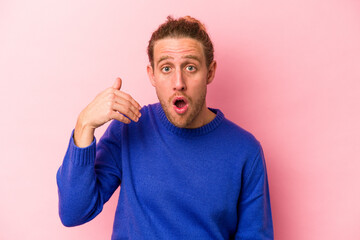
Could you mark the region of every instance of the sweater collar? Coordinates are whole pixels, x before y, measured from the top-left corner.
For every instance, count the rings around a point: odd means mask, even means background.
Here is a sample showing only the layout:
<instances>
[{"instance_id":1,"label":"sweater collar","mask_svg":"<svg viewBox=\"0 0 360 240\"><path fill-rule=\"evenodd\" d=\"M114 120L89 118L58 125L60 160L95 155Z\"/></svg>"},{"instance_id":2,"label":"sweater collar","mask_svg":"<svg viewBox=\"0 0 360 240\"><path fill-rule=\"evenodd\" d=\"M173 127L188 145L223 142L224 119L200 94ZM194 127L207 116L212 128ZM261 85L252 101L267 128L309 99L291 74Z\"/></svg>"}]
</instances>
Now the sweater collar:
<instances>
[{"instance_id":1,"label":"sweater collar","mask_svg":"<svg viewBox=\"0 0 360 240\"><path fill-rule=\"evenodd\" d=\"M181 128L177 127L170 122L167 118L165 113L162 108L160 103L156 103L155 105L156 111L159 114L156 114L165 128L171 132L177 135L187 137L194 137L203 135L208 133L212 131L218 127L220 125L224 118L224 114L218 109L209 108L209 111L210 110L216 114L215 118L212 121L205 125L201 127L193 129Z\"/></svg>"}]
</instances>

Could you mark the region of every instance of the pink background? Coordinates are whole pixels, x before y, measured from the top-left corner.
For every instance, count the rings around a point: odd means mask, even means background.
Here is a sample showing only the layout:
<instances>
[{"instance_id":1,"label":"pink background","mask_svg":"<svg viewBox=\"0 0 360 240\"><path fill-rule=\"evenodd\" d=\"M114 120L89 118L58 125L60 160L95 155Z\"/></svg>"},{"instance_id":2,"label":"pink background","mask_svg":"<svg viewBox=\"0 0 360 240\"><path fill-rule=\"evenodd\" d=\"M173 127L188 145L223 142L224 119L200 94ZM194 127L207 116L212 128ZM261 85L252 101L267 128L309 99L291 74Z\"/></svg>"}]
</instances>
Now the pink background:
<instances>
[{"instance_id":1,"label":"pink background","mask_svg":"<svg viewBox=\"0 0 360 240\"><path fill-rule=\"evenodd\" d=\"M360 158L360 110L360 2L353 0L333 0L213 1L199 1L185 0L173 2L160 0L114 1L60 1L38 0L34 1L2 0L0 4L0 81L1 126L0 194L0 239L110 239L118 190L98 217L91 222L75 228L64 228L58 218L56 172L61 163L78 114L101 90L111 85L117 76L123 77L123 88L143 105L158 101L146 74L146 48L151 32L171 14L177 17L188 14L198 18L205 23L214 42L218 67L215 80L209 87L208 106L221 108L227 117L255 135L262 143L267 161L275 234L276 239L286 240L339 239L360 239ZM101 128L95 134L100 137L105 128Z\"/></svg>"}]
</instances>

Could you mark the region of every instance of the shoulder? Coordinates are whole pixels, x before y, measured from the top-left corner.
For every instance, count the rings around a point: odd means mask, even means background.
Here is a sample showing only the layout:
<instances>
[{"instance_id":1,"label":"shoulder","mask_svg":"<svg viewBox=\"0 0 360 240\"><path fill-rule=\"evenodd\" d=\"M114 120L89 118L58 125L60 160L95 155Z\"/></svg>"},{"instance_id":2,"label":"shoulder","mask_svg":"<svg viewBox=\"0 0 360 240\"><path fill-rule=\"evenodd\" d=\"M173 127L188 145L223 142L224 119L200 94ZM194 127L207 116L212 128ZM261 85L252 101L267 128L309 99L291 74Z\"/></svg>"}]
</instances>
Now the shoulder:
<instances>
[{"instance_id":1,"label":"shoulder","mask_svg":"<svg viewBox=\"0 0 360 240\"><path fill-rule=\"evenodd\" d=\"M142 107L140 111L141 115L138 122L134 122L132 121L128 124L126 124L117 120L113 120L110 124L107 131L111 131L113 134L118 135L122 135L124 131L133 130L131 131L142 128L146 126L151 126L150 122L154 121L154 117L156 113L158 108L158 104L156 103L154 104L149 104Z\"/></svg>"},{"instance_id":2,"label":"shoulder","mask_svg":"<svg viewBox=\"0 0 360 240\"><path fill-rule=\"evenodd\" d=\"M259 141L252 133L247 130L246 130L237 124L231 121L226 118L225 117L220 127L220 131L224 138L225 140L226 138L229 145L230 143L231 148L236 151L240 151L242 154L246 153L246 155L257 155L261 149L261 145Z\"/></svg>"}]
</instances>

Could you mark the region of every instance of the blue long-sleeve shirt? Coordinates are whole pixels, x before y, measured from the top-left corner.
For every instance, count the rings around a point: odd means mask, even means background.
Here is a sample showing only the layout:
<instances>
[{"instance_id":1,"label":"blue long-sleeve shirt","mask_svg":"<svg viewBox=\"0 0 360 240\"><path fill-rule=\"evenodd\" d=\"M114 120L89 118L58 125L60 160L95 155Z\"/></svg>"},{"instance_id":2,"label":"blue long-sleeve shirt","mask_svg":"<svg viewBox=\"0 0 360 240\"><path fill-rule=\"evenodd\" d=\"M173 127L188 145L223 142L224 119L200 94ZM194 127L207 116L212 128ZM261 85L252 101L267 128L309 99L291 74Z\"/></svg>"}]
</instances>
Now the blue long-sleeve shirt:
<instances>
[{"instance_id":1,"label":"blue long-sleeve shirt","mask_svg":"<svg viewBox=\"0 0 360 240\"><path fill-rule=\"evenodd\" d=\"M159 103L142 107L140 122L133 122L127 125L113 120L97 145L95 140L87 148L78 148L74 143L72 136L63 162L57 173L60 218L65 226L75 226L89 221L101 212L103 206L120 184L121 189L113 227L112 239L252 239L273 239L273 229L266 169L263 152L259 142L249 133L225 118L221 110L211 109L216 115L213 121L202 127L195 129L178 128L169 122Z\"/></svg>"}]
</instances>

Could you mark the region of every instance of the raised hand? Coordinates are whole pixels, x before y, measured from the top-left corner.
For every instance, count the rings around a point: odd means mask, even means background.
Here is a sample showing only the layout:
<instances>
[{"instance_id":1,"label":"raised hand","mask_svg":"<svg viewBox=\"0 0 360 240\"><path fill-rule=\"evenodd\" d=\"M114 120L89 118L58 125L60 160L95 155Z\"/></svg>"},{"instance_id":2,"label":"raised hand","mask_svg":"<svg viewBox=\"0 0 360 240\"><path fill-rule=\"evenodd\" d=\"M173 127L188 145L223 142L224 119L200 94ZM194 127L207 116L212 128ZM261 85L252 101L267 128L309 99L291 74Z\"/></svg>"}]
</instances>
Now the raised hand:
<instances>
[{"instance_id":1,"label":"raised hand","mask_svg":"<svg viewBox=\"0 0 360 240\"><path fill-rule=\"evenodd\" d=\"M120 91L122 83L121 78L117 78L112 87L106 89L97 95L93 101L81 112L78 118L74 133L75 144L79 147L86 147L92 143L95 129L113 119L120 121L127 124L131 122L130 120L137 122L141 115L140 111L141 107L130 95L122 91Z\"/></svg>"}]
</instances>

